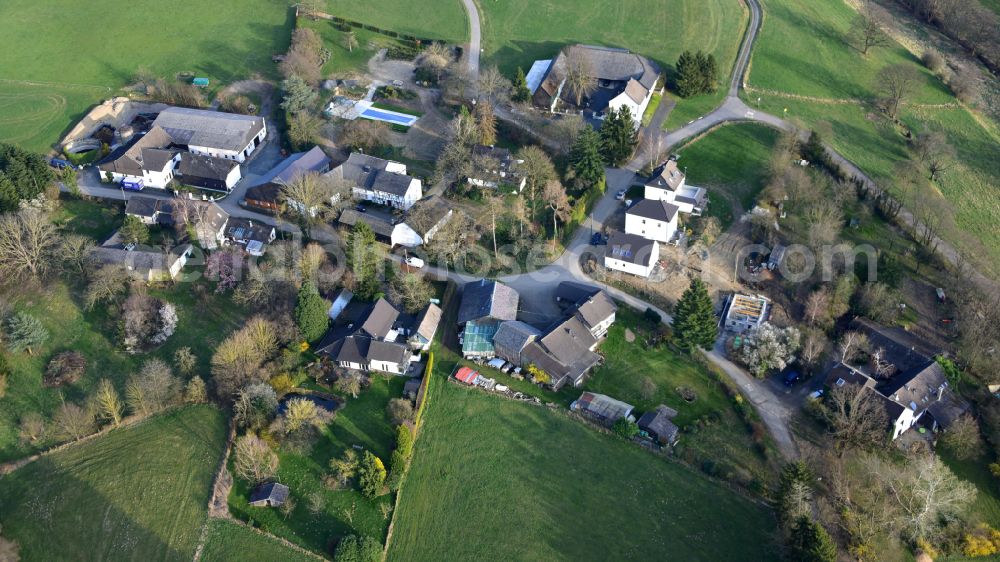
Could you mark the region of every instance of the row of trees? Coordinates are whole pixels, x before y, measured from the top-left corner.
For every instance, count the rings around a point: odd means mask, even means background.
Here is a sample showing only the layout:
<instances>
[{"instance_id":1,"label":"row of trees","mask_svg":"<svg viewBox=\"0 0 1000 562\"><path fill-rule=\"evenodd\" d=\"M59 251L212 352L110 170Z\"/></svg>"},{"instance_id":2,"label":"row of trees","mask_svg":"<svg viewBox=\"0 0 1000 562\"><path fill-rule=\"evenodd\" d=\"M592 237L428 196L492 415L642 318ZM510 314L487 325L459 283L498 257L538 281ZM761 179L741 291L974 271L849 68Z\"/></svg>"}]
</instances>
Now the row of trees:
<instances>
[{"instance_id":1,"label":"row of trees","mask_svg":"<svg viewBox=\"0 0 1000 562\"><path fill-rule=\"evenodd\" d=\"M718 87L718 68L716 60L713 54L700 51L693 53L686 49L679 57L676 65L675 88L678 94L683 97L690 97L695 95L716 92Z\"/></svg>"},{"instance_id":2,"label":"row of trees","mask_svg":"<svg viewBox=\"0 0 1000 562\"><path fill-rule=\"evenodd\" d=\"M38 154L26 151L15 145L0 142L0 212L9 212L19 210L21 202L36 199L54 181L55 177L44 157Z\"/></svg>"}]
</instances>

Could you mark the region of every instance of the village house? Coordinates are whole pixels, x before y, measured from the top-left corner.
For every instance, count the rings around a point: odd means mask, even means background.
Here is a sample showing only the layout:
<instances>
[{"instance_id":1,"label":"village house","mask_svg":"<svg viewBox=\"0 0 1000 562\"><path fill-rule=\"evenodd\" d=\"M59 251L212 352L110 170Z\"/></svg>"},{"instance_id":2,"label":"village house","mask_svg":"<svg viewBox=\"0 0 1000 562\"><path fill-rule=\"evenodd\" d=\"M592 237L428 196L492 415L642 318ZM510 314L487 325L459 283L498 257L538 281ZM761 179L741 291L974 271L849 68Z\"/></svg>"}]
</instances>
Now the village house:
<instances>
[{"instance_id":1,"label":"village house","mask_svg":"<svg viewBox=\"0 0 1000 562\"><path fill-rule=\"evenodd\" d=\"M516 160L509 149L504 148L477 144L472 147L472 156L474 160L495 162L496 166L492 169L478 171L477 174L481 177L470 177L466 179L469 183L480 187L495 188L502 186L508 186L514 191L520 193L526 185L526 177L516 174L515 168L517 164L523 163L523 160Z\"/></svg>"},{"instance_id":2,"label":"village house","mask_svg":"<svg viewBox=\"0 0 1000 562\"><path fill-rule=\"evenodd\" d=\"M273 242L276 238L276 229L268 224L244 218L232 218L228 221L225 231L225 238L227 242L244 247L245 251L250 255L258 257L264 255L267 245Z\"/></svg>"},{"instance_id":3,"label":"village house","mask_svg":"<svg viewBox=\"0 0 1000 562\"><path fill-rule=\"evenodd\" d=\"M192 247L189 243L172 248L168 251L147 246L126 245L122 242L119 232L115 232L111 237L100 246L91 250L90 257L99 263L122 265L135 278L146 282L167 281L177 278L192 252Z\"/></svg>"},{"instance_id":4,"label":"village house","mask_svg":"<svg viewBox=\"0 0 1000 562\"><path fill-rule=\"evenodd\" d=\"M661 200L647 199L642 199L633 204L626 210L625 233L640 236L649 240L654 240L660 243L670 243L677 233L677 223L678 207L672 204Z\"/></svg>"},{"instance_id":5,"label":"village house","mask_svg":"<svg viewBox=\"0 0 1000 562\"><path fill-rule=\"evenodd\" d=\"M676 206L681 213L700 215L707 204L707 189L686 185L686 175L680 171L675 160L669 159L655 169L644 185L644 199L663 201Z\"/></svg>"},{"instance_id":6,"label":"village house","mask_svg":"<svg viewBox=\"0 0 1000 562\"><path fill-rule=\"evenodd\" d=\"M136 136L101 160L96 166L106 177L128 189L140 190L145 187L166 188L174 181L184 184L219 191L229 191L242 177L239 164L246 160L266 137L266 126L263 118L205 110L169 107L158 114L147 133Z\"/></svg>"},{"instance_id":7,"label":"village house","mask_svg":"<svg viewBox=\"0 0 1000 562\"><path fill-rule=\"evenodd\" d=\"M632 414L634 407L629 404L602 394L587 392L583 392L580 397L571 404L570 408L573 412L578 412L600 423L609 427L620 419L626 419L630 421L634 421Z\"/></svg>"},{"instance_id":8,"label":"village house","mask_svg":"<svg viewBox=\"0 0 1000 562\"><path fill-rule=\"evenodd\" d=\"M355 198L393 207L404 211L410 209L422 196L422 187L421 180L406 175L407 165L359 153L352 153L346 162L330 171L327 175L335 181L349 185Z\"/></svg>"},{"instance_id":9,"label":"village house","mask_svg":"<svg viewBox=\"0 0 1000 562\"><path fill-rule=\"evenodd\" d=\"M528 87L535 106L551 112L564 111L588 111L598 118L605 116L609 111L627 108L638 126L653 94L661 91L659 66L647 58L624 49L586 45L573 45L562 49L554 60L535 61L527 76ZM569 65L573 59L581 60L596 81L596 88L579 100L566 81Z\"/></svg>"},{"instance_id":10,"label":"village house","mask_svg":"<svg viewBox=\"0 0 1000 562\"><path fill-rule=\"evenodd\" d=\"M659 242L637 235L613 231L609 237L604 260L604 266L608 269L648 278L652 273L657 265L659 257Z\"/></svg>"},{"instance_id":11,"label":"village house","mask_svg":"<svg viewBox=\"0 0 1000 562\"><path fill-rule=\"evenodd\" d=\"M173 204L171 200L137 195L133 195L127 201L125 210L126 216L135 217L148 226L158 225L170 226L174 224L173 209Z\"/></svg>"},{"instance_id":12,"label":"village house","mask_svg":"<svg viewBox=\"0 0 1000 562\"><path fill-rule=\"evenodd\" d=\"M201 247L205 249L215 249L223 245L225 241L226 227L229 221L229 214L214 202L207 203L195 202L193 208L195 233Z\"/></svg>"},{"instance_id":13,"label":"village house","mask_svg":"<svg viewBox=\"0 0 1000 562\"><path fill-rule=\"evenodd\" d=\"M435 304L430 303L415 319L411 327L406 328L407 341L411 349L419 351L425 351L429 349L442 317L442 311L440 307Z\"/></svg>"},{"instance_id":14,"label":"village house","mask_svg":"<svg viewBox=\"0 0 1000 562\"><path fill-rule=\"evenodd\" d=\"M406 374L414 358L402 328L399 324L400 312L383 298L369 305L352 307L350 302L345 303L336 317L335 323L317 346L316 353L327 357L341 367L365 372L375 371L398 375Z\"/></svg>"},{"instance_id":15,"label":"village house","mask_svg":"<svg viewBox=\"0 0 1000 562\"><path fill-rule=\"evenodd\" d=\"M483 279L467 283L463 288L462 298L458 313L457 323L461 331L461 340L463 356L467 358L478 357L495 357L493 340L502 322L516 319L518 309L519 295L515 290L497 281Z\"/></svg>"},{"instance_id":16,"label":"village house","mask_svg":"<svg viewBox=\"0 0 1000 562\"><path fill-rule=\"evenodd\" d=\"M519 366L526 364L522 353L527 346L543 334L540 330L522 321L512 320L501 323L494 337L494 350L497 357Z\"/></svg>"},{"instance_id":17,"label":"village house","mask_svg":"<svg viewBox=\"0 0 1000 562\"><path fill-rule=\"evenodd\" d=\"M741 333L758 328L766 321L770 312L770 300L760 295L733 294L728 303L724 317L724 326L726 330L737 333Z\"/></svg>"},{"instance_id":18,"label":"village house","mask_svg":"<svg viewBox=\"0 0 1000 562\"><path fill-rule=\"evenodd\" d=\"M267 173L250 183L244 195L244 204L249 208L270 212L279 212L282 202L281 188L304 174L311 173L323 174L329 171L332 161L320 147L316 146L306 152L301 152L290 155L279 163ZM310 213L315 216L317 209L311 209Z\"/></svg>"}]
</instances>

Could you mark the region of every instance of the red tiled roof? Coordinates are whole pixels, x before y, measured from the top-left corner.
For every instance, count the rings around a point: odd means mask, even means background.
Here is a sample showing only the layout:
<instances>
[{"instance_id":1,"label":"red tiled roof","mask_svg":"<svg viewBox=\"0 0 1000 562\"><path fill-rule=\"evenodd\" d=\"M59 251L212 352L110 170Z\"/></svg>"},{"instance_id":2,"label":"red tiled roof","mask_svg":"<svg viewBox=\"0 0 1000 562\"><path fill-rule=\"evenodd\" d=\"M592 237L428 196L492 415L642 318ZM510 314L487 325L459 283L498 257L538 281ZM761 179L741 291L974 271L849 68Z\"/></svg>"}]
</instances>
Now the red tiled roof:
<instances>
[{"instance_id":1,"label":"red tiled roof","mask_svg":"<svg viewBox=\"0 0 1000 562\"><path fill-rule=\"evenodd\" d=\"M455 374L455 378L460 381L465 383L471 385L475 384L475 381L478 376L478 372L473 370L468 367L461 367Z\"/></svg>"}]
</instances>

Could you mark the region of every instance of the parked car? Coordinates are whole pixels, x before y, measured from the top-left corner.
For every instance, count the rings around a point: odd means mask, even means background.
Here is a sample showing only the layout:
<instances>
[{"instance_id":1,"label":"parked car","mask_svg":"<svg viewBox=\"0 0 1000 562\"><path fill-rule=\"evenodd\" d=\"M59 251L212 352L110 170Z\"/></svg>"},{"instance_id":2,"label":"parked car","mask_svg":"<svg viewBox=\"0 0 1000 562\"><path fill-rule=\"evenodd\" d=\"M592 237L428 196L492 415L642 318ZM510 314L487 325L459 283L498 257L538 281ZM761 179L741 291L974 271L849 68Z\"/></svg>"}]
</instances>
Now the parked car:
<instances>
[{"instance_id":1,"label":"parked car","mask_svg":"<svg viewBox=\"0 0 1000 562\"><path fill-rule=\"evenodd\" d=\"M599 232L595 232L591 238L590 245L603 245L607 243L607 241L603 234Z\"/></svg>"},{"instance_id":2,"label":"parked car","mask_svg":"<svg viewBox=\"0 0 1000 562\"><path fill-rule=\"evenodd\" d=\"M405 264L408 266L419 269L424 267L425 263L423 260L417 257L412 256L405 259Z\"/></svg>"},{"instance_id":3,"label":"parked car","mask_svg":"<svg viewBox=\"0 0 1000 562\"><path fill-rule=\"evenodd\" d=\"M501 368L501 371L505 373L509 373L513 370L514 366L513 364L508 362Z\"/></svg>"},{"instance_id":4,"label":"parked car","mask_svg":"<svg viewBox=\"0 0 1000 562\"><path fill-rule=\"evenodd\" d=\"M404 85L403 81L397 79L392 81L392 85L396 87L403 87Z\"/></svg>"},{"instance_id":5,"label":"parked car","mask_svg":"<svg viewBox=\"0 0 1000 562\"><path fill-rule=\"evenodd\" d=\"M621 190L616 193L615 198L616 200L623 201L625 198L626 194L626 190Z\"/></svg>"},{"instance_id":6,"label":"parked car","mask_svg":"<svg viewBox=\"0 0 1000 562\"><path fill-rule=\"evenodd\" d=\"M824 393L825 392L821 389L814 391L809 394L808 397L809 400L814 402L820 400Z\"/></svg>"},{"instance_id":7,"label":"parked car","mask_svg":"<svg viewBox=\"0 0 1000 562\"><path fill-rule=\"evenodd\" d=\"M367 211L366 207L360 204L356 206L356 210L361 213L366 213Z\"/></svg>"},{"instance_id":8,"label":"parked car","mask_svg":"<svg viewBox=\"0 0 1000 562\"><path fill-rule=\"evenodd\" d=\"M800 373L796 370L788 370L783 377L783 382L785 386L792 386L800 381L802 377Z\"/></svg>"}]
</instances>

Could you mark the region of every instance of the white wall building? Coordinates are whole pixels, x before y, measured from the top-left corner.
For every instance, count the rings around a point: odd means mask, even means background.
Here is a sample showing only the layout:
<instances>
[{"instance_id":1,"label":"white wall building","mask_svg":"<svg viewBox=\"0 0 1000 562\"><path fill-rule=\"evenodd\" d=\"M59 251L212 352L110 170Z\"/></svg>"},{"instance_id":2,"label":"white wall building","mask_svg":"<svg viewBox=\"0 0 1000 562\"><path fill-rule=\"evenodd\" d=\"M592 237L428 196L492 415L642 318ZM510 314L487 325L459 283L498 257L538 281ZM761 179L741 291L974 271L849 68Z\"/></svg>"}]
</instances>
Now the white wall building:
<instances>
[{"instance_id":1,"label":"white wall building","mask_svg":"<svg viewBox=\"0 0 1000 562\"><path fill-rule=\"evenodd\" d=\"M609 239L603 265L608 269L628 273L646 278L650 276L656 266L659 256L659 243L654 240L649 240L637 235L618 232L613 232Z\"/></svg>"},{"instance_id":2,"label":"white wall building","mask_svg":"<svg viewBox=\"0 0 1000 562\"><path fill-rule=\"evenodd\" d=\"M358 153L352 153L347 161L329 172L328 176L339 182L344 182L350 185L355 198L393 207L406 211L423 196L421 180L406 175L406 164L382 159Z\"/></svg>"},{"instance_id":3,"label":"white wall building","mask_svg":"<svg viewBox=\"0 0 1000 562\"><path fill-rule=\"evenodd\" d=\"M162 128L169 134L176 144L186 145L188 152L243 162L263 143L267 133L264 117L227 113L207 110L173 107L161 111L153 125Z\"/></svg>"},{"instance_id":4,"label":"white wall building","mask_svg":"<svg viewBox=\"0 0 1000 562\"><path fill-rule=\"evenodd\" d=\"M678 207L674 205L661 200L643 199L634 204L626 211L625 232L662 243L669 243L674 237L677 231L677 223Z\"/></svg>"}]
</instances>

